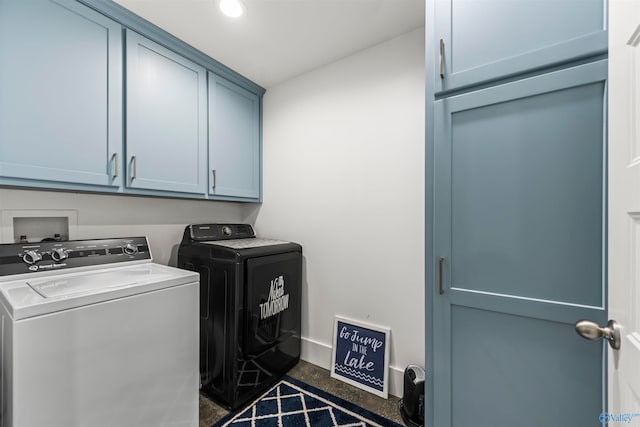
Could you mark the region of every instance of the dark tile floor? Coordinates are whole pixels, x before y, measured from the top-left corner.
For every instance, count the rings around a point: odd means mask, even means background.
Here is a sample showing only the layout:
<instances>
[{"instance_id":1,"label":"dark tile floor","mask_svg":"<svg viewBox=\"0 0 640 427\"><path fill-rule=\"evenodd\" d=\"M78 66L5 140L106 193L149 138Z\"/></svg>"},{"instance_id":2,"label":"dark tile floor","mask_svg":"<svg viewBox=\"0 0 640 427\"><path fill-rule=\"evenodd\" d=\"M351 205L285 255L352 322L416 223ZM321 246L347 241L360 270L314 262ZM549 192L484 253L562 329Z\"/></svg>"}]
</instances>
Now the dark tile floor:
<instances>
[{"instance_id":1,"label":"dark tile floor","mask_svg":"<svg viewBox=\"0 0 640 427\"><path fill-rule=\"evenodd\" d=\"M398 411L399 398L390 395L388 399L384 399L338 380L330 377L330 371L304 361L300 361L288 374L290 376L369 410L382 416L402 424L402 420ZM201 395L200 398L200 427L209 427L228 413L228 412L207 398Z\"/></svg>"}]
</instances>

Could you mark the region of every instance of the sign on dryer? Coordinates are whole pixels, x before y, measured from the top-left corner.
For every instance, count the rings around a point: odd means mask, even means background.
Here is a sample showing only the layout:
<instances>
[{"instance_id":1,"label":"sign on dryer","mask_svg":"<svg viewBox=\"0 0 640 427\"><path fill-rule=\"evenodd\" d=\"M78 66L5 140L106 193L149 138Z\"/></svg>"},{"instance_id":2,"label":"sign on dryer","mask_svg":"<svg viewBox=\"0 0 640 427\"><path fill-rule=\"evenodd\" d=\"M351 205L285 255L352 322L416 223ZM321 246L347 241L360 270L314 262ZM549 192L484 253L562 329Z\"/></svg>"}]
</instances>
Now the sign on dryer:
<instances>
[{"instance_id":1,"label":"sign on dryer","mask_svg":"<svg viewBox=\"0 0 640 427\"><path fill-rule=\"evenodd\" d=\"M285 294L285 285L284 276L281 275L271 280L268 299L266 302L259 304L260 308L260 318L263 320L281 313L289 307L289 293Z\"/></svg>"}]
</instances>

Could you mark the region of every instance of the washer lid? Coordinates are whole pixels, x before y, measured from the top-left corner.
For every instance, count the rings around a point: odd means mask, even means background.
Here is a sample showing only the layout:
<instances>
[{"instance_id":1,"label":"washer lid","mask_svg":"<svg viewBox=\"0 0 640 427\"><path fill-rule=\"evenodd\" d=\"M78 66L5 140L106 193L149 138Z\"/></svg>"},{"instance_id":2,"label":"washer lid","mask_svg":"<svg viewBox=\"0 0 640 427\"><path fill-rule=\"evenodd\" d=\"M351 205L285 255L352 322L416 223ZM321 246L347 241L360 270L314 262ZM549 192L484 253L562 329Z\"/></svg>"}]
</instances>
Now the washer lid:
<instances>
[{"instance_id":1,"label":"washer lid","mask_svg":"<svg viewBox=\"0 0 640 427\"><path fill-rule=\"evenodd\" d=\"M0 284L0 301L7 309L14 320L18 320L121 298L199 281L198 273L152 263L128 267L103 269L89 272L64 274L41 277L37 279L19 280Z\"/></svg>"},{"instance_id":2,"label":"washer lid","mask_svg":"<svg viewBox=\"0 0 640 427\"><path fill-rule=\"evenodd\" d=\"M88 274L57 277L52 277L43 279L27 280L26 283L36 292L44 298L53 298L62 297L66 298L78 294L101 292L122 287L127 287L145 282L167 280L168 273L157 273L150 270L147 266L143 266L122 271L119 270Z\"/></svg>"}]
</instances>

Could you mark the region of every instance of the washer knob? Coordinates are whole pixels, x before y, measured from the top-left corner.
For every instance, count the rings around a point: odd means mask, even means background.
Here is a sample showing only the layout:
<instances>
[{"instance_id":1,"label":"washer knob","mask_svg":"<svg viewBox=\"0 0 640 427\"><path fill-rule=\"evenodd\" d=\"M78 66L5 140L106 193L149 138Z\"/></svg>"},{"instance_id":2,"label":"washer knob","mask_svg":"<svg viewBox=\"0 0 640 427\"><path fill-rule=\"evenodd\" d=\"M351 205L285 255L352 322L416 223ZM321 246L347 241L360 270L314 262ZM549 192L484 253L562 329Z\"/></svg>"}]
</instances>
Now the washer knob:
<instances>
[{"instance_id":1,"label":"washer knob","mask_svg":"<svg viewBox=\"0 0 640 427\"><path fill-rule=\"evenodd\" d=\"M68 258L68 252L66 249L62 248L54 248L51 253L51 257L55 262L59 262L63 260Z\"/></svg>"},{"instance_id":2,"label":"washer knob","mask_svg":"<svg viewBox=\"0 0 640 427\"><path fill-rule=\"evenodd\" d=\"M232 234L232 229L228 226L223 226L222 229L223 234L226 236L231 236Z\"/></svg>"},{"instance_id":3,"label":"washer knob","mask_svg":"<svg viewBox=\"0 0 640 427\"><path fill-rule=\"evenodd\" d=\"M138 252L138 247L135 245L131 243L129 243L125 245L123 250L125 254L132 255Z\"/></svg>"},{"instance_id":4,"label":"washer knob","mask_svg":"<svg viewBox=\"0 0 640 427\"><path fill-rule=\"evenodd\" d=\"M39 261L42 260L42 255L36 251L32 250L28 250L30 251L26 251L22 258L25 263L30 265L34 264Z\"/></svg>"}]
</instances>

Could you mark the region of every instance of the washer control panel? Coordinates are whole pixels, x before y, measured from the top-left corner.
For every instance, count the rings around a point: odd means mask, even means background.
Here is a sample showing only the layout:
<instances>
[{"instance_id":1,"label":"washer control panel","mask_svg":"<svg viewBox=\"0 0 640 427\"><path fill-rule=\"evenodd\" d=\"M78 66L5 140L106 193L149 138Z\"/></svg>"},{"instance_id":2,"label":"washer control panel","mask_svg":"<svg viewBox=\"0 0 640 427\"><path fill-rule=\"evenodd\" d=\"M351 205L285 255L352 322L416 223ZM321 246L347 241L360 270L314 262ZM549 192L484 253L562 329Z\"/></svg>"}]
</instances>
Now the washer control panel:
<instances>
[{"instance_id":1,"label":"washer control panel","mask_svg":"<svg viewBox=\"0 0 640 427\"><path fill-rule=\"evenodd\" d=\"M51 241L36 243L0 244L0 277L33 272L67 269L77 267L119 263L140 260L151 260L152 258L146 237L133 237L129 238L120 238L89 240L57 241Z\"/></svg>"}]
</instances>

